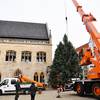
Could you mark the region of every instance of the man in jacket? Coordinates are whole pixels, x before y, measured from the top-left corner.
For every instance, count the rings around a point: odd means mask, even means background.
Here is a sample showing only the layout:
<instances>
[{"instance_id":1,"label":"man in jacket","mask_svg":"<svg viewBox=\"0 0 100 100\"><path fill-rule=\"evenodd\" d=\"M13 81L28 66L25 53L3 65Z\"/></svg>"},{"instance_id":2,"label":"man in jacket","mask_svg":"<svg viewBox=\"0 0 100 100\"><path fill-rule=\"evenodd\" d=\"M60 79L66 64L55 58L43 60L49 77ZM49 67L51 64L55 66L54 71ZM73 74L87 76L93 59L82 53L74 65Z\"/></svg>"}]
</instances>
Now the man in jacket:
<instances>
[{"instance_id":1,"label":"man in jacket","mask_svg":"<svg viewBox=\"0 0 100 100\"><path fill-rule=\"evenodd\" d=\"M20 89L20 83L17 81L15 85L16 91L15 100L18 100L19 96L19 93L18 93Z\"/></svg>"},{"instance_id":2,"label":"man in jacket","mask_svg":"<svg viewBox=\"0 0 100 100\"><path fill-rule=\"evenodd\" d=\"M33 82L30 87L31 100L35 100L35 96L36 94L37 88Z\"/></svg>"}]
</instances>

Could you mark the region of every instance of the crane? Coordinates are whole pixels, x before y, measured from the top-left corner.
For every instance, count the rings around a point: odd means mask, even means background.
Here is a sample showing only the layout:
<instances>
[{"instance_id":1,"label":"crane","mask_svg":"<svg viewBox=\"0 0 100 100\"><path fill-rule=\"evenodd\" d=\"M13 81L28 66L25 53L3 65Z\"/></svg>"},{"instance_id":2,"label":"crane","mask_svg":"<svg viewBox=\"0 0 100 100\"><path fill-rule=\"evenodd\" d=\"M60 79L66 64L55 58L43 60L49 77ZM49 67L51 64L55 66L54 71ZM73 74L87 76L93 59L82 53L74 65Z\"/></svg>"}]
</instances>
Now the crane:
<instances>
[{"instance_id":1,"label":"crane","mask_svg":"<svg viewBox=\"0 0 100 100\"><path fill-rule=\"evenodd\" d=\"M30 77L20 74L19 74L18 78L21 83L23 83L27 82L36 84L38 87L43 87L44 84L40 82L38 82L29 78Z\"/></svg>"},{"instance_id":2,"label":"crane","mask_svg":"<svg viewBox=\"0 0 100 100\"><path fill-rule=\"evenodd\" d=\"M72 1L76 8L78 13L79 13L82 19L82 21L84 24L88 33L89 33L90 37L95 45L93 48L94 48L92 52L91 48L88 48L85 52L80 62L81 67L82 66L89 65L91 63L95 66L90 70L88 71L87 75L87 79L80 80L75 82L74 86L74 90L78 92L76 93L81 96L85 94L92 93L95 97L100 98L100 35L96 28L93 24L93 21L96 21L96 17L95 19L94 16L90 13L91 14L86 14L83 10L81 4L80 6L76 0L72 0Z\"/></svg>"}]
</instances>

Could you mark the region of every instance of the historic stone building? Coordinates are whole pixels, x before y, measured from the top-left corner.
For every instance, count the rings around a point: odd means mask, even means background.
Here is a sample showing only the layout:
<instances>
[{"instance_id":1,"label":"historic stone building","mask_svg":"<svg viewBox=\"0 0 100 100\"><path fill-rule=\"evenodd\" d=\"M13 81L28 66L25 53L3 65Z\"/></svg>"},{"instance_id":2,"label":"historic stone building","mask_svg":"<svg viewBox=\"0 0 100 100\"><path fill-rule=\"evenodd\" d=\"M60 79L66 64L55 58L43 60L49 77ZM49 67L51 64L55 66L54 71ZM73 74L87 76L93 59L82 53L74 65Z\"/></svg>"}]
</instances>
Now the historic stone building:
<instances>
[{"instance_id":1,"label":"historic stone building","mask_svg":"<svg viewBox=\"0 0 100 100\"><path fill-rule=\"evenodd\" d=\"M46 24L34 23L21 22L9 21L0 21L0 79L1 79L5 77L13 77L19 74L20 73L22 73L37 81L43 82L47 82L47 69L52 63L52 42L50 32L48 29Z\"/></svg>"}]
</instances>

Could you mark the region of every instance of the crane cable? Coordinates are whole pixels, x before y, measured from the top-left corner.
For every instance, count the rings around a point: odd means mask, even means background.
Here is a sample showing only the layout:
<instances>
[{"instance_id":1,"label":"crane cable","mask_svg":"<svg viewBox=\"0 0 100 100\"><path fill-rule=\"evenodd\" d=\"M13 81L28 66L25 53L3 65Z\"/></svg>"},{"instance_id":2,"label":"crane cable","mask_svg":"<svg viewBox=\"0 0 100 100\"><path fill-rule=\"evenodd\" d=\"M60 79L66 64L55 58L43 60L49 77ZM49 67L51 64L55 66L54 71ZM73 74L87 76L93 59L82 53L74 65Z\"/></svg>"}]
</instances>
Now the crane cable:
<instances>
[{"instance_id":1,"label":"crane cable","mask_svg":"<svg viewBox=\"0 0 100 100\"><path fill-rule=\"evenodd\" d=\"M64 0L64 4L65 14L66 26L66 32L68 38L68 21L67 12L66 5L66 1Z\"/></svg>"}]
</instances>

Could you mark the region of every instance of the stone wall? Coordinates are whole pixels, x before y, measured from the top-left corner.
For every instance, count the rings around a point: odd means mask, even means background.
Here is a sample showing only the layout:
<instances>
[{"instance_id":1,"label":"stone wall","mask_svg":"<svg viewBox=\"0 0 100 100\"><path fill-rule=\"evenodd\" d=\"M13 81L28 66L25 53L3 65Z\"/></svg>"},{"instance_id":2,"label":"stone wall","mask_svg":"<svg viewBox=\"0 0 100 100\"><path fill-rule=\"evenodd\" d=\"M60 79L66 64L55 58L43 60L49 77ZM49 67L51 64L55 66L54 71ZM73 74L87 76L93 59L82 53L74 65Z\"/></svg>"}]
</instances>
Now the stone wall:
<instances>
[{"instance_id":1,"label":"stone wall","mask_svg":"<svg viewBox=\"0 0 100 100\"><path fill-rule=\"evenodd\" d=\"M0 42L0 68L1 78L3 79L5 77L14 77L14 72L18 69L19 69L23 72L22 73L28 76L33 79L34 73L37 72L39 76L41 72L43 72L45 77L44 76L46 82L47 80L47 75L46 70L47 72L47 66L50 66L52 63L52 47L51 43L47 42L43 44L42 43L44 42L35 44L31 43L25 43L27 44L23 43L5 42ZM14 62L10 61L5 61L6 51L9 51L7 50L12 50L16 51L16 60ZM31 62L22 62L21 59L21 52L24 51L30 51L32 54ZM40 51L42 51L46 53L46 62L37 62L36 55L37 57L36 53Z\"/></svg>"}]
</instances>

